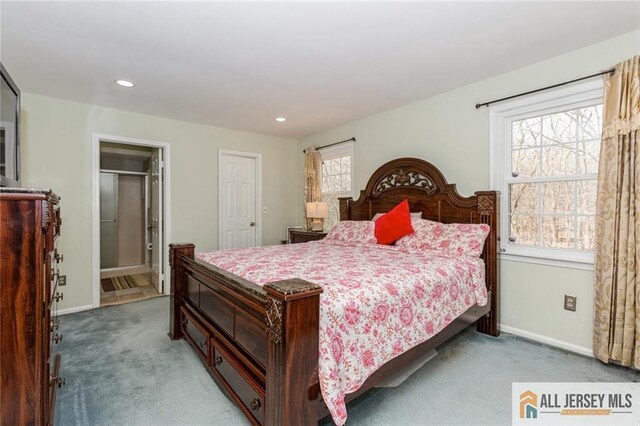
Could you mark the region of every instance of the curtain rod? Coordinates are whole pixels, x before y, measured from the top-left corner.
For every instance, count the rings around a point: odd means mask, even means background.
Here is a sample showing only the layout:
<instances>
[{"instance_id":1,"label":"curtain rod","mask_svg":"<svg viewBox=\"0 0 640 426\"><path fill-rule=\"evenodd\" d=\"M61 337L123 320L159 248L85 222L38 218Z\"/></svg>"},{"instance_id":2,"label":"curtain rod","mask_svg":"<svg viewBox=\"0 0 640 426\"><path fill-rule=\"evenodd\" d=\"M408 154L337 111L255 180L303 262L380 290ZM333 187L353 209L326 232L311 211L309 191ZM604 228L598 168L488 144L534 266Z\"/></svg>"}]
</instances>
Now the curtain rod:
<instances>
[{"instance_id":1,"label":"curtain rod","mask_svg":"<svg viewBox=\"0 0 640 426\"><path fill-rule=\"evenodd\" d=\"M615 68L611 68L611 69L587 76L568 81L537 89L526 92L521 93L507 97L494 100L487 102L475 104L475 108L478 109L484 106L488 106L492 104L531 94L550 89L566 85L580 81L603 75L608 74L615 72Z\"/></svg>"},{"instance_id":2,"label":"curtain rod","mask_svg":"<svg viewBox=\"0 0 640 426\"><path fill-rule=\"evenodd\" d=\"M353 137L352 138L341 141L334 143L318 147L315 149L321 149L329 147L343 143L351 141L355 142L357 138ZM306 153L306 149L302 151L304 152L302 153Z\"/></svg>"}]
</instances>

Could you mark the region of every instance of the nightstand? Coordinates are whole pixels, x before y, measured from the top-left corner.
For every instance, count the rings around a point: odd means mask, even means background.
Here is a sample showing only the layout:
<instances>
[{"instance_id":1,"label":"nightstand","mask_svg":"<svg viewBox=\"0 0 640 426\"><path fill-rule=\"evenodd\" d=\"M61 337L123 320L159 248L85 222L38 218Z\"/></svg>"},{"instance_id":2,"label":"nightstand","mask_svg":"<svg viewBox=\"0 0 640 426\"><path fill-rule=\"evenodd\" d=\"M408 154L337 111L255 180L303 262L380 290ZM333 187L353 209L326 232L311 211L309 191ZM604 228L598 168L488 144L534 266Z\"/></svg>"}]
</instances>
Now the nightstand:
<instances>
[{"instance_id":1,"label":"nightstand","mask_svg":"<svg viewBox=\"0 0 640 426\"><path fill-rule=\"evenodd\" d=\"M302 243L310 241L320 240L324 238L327 234L326 232L318 231L313 231L301 229L289 229L289 239L292 244L298 243Z\"/></svg>"}]
</instances>

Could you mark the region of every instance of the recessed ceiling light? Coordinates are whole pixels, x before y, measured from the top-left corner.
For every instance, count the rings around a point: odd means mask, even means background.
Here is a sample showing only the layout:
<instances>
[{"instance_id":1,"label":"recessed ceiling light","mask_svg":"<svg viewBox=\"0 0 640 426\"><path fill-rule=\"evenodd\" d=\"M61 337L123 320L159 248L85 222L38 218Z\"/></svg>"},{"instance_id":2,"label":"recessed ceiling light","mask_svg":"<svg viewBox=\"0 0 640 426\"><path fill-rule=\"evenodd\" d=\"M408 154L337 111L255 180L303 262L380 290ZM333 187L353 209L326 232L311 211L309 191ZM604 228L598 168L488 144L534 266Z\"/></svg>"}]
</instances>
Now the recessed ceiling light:
<instances>
[{"instance_id":1,"label":"recessed ceiling light","mask_svg":"<svg viewBox=\"0 0 640 426\"><path fill-rule=\"evenodd\" d=\"M285 122L286 120L286 118L284 117L277 117L274 119L278 122Z\"/></svg>"},{"instance_id":2,"label":"recessed ceiling light","mask_svg":"<svg viewBox=\"0 0 640 426\"><path fill-rule=\"evenodd\" d=\"M121 86L129 88L132 87L134 87L134 83L131 82L126 80L116 80L115 83Z\"/></svg>"}]
</instances>

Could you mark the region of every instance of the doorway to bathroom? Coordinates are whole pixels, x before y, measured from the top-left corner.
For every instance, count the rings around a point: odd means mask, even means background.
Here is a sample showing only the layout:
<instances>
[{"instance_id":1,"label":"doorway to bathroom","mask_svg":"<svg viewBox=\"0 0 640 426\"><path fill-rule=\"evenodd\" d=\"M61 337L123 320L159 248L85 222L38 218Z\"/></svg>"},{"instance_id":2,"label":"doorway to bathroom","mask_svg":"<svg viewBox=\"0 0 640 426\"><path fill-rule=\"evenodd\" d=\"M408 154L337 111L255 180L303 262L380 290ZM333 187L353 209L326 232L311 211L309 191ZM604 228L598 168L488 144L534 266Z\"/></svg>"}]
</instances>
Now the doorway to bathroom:
<instances>
[{"instance_id":1,"label":"doorway to bathroom","mask_svg":"<svg viewBox=\"0 0 640 426\"><path fill-rule=\"evenodd\" d=\"M94 306L104 306L142 300L166 294L165 278L166 244L166 205L166 147L136 142L100 138L94 141L97 145L94 154L97 158L96 183L93 190L97 192L97 236L94 228L94 238L98 237L98 256L94 253L94 301Z\"/></svg>"}]
</instances>

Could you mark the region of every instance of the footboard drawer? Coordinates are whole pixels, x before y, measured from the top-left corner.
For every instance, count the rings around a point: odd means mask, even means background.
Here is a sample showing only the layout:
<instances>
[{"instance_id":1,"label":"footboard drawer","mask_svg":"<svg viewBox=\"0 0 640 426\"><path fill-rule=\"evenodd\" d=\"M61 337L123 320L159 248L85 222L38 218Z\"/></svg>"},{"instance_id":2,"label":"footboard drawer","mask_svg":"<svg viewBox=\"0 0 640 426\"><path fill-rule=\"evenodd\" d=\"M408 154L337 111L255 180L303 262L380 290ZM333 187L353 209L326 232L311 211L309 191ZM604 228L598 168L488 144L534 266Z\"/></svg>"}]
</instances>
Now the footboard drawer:
<instances>
[{"instance_id":1,"label":"footboard drawer","mask_svg":"<svg viewBox=\"0 0 640 426\"><path fill-rule=\"evenodd\" d=\"M214 369L222 378L225 382L227 386L235 395L235 396L242 404L243 411L248 414L253 423L260 424L264 424L264 390L262 389L250 379L248 374L241 374L242 369L233 361L233 357L228 355L216 345L214 348L213 363Z\"/></svg>"},{"instance_id":2,"label":"footboard drawer","mask_svg":"<svg viewBox=\"0 0 640 426\"><path fill-rule=\"evenodd\" d=\"M199 356L208 364L209 358L209 346L211 337L208 331L196 320L194 316L190 314L186 308L181 307L182 323L182 329L189 342L196 350Z\"/></svg>"}]
</instances>

